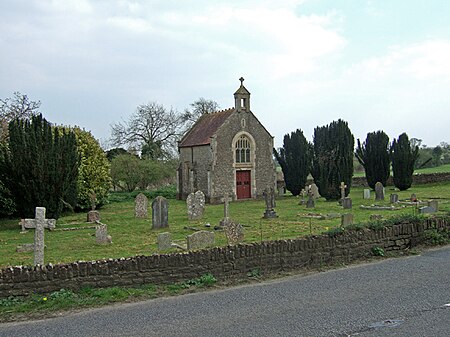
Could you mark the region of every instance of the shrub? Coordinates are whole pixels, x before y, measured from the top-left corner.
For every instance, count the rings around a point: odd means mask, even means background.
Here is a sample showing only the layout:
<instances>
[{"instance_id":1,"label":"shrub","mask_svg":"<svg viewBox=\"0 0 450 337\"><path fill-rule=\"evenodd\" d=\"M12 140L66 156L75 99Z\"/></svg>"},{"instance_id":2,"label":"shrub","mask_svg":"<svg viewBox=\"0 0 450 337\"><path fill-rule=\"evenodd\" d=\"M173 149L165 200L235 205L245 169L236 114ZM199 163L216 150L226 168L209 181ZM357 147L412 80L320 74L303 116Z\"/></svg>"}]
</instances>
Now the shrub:
<instances>
[{"instance_id":1,"label":"shrub","mask_svg":"<svg viewBox=\"0 0 450 337\"><path fill-rule=\"evenodd\" d=\"M395 187L402 191L410 188L412 184L412 177L414 170L415 163L418 158L418 153L419 149L418 146L412 146L406 133L404 133L399 136L398 140L394 140L391 146L390 153L392 164L393 176L393 180Z\"/></svg>"}]
</instances>

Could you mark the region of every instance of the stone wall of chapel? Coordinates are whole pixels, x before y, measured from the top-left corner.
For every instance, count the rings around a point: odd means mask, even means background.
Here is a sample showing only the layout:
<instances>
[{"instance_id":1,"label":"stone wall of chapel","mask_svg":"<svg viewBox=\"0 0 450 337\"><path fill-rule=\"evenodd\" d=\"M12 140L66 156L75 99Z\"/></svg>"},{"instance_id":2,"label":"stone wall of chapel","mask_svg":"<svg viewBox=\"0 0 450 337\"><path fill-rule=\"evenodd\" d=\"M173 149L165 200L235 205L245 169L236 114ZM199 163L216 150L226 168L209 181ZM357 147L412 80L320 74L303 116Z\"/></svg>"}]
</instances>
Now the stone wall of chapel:
<instances>
[{"instance_id":1,"label":"stone wall of chapel","mask_svg":"<svg viewBox=\"0 0 450 337\"><path fill-rule=\"evenodd\" d=\"M180 164L179 175L181 175L180 195L182 199L186 199L188 194L197 190L201 190L207 198L209 197L208 188L208 172L211 168L211 159L212 157L210 145L204 145L202 146L180 148L179 160ZM191 185L190 179L190 175L192 175L193 181ZM193 170L192 174L188 171Z\"/></svg>"},{"instance_id":2,"label":"stone wall of chapel","mask_svg":"<svg viewBox=\"0 0 450 337\"><path fill-rule=\"evenodd\" d=\"M212 197L220 197L225 192L230 192L234 190L235 179L234 156L232 149L232 142L236 134L243 131L251 134L255 141L256 148L252 149L256 156L256 158L252 172L255 187L256 191L252 189L252 198L260 198L264 189L269 186L275 187L275 167L272 159L273 139L255 117L252 113L242 112L234 112L217 132L217 136L212 145L214 154L212 172L213 184Z\"/></svg>"}]
</instances>

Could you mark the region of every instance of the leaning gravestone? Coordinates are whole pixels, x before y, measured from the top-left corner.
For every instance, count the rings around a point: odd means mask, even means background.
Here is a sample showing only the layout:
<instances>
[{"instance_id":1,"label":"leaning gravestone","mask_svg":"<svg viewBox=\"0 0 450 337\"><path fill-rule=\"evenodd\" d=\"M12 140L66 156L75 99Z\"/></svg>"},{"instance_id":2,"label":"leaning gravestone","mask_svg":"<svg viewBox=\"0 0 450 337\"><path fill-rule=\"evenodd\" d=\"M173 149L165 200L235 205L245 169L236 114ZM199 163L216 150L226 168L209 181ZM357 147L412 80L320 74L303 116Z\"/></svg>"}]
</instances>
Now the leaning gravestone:
<instances>
[{"instance_id":1,"label":"leaning gravestone","mask_svg":"<svg viewBox=\"0 0 450 337\"><path fill-rule=\"evenodd\" d=\"M344 197L346 198L342 199L342 203L343 209L352 209L352 199L348 197Z\"/></svg>"},{"instance_id":2,"label":"leaning gravestone","mask_svg":"<svg viewBox=\"0 0 450 337\"><path fill-rule=\"evenodd\" d=\"M390 203L397 203L399 202L399 198L398 194L391 194L390 197Z\"/></svg>"},{"instance_id":3,"label":"leaning gravestone","mask_svg":"<svg viewBox=\"0 0 450 337\"><path fill-rule=\"evenodd\" d=\"M343 227L349 225L351 225L353 222L353 214L349 213L345 214L342 214L341 219L341 226Z\"/></svg>"},{"instance_id":4,"label":"leaning gravestone","mask_svg":"<svg viewBox=\"0 0 450 337\"><path fill-rule=\"evenodd\" d=\"M370 189L364 189L363 192L363 199L370 199Z\"/></svg>"},{"instance_id":5,"label":"leaning gravestone","mask_svg":"<svg viewBox=\"0 0 450 337\"><path fill-rule=\"evenodd\" d=\"M107 225L105 224L100 224L96 226L96 243L99 244L108 244L112 243L112 239L110 235L108 235L107 230Z\"/></svg>"},{"instance_id":6,"label":"leaning gravestone","mask_svg":"<svg viewBox=\"0 0 450 337\"><path fill-rule=\"evenodd\" d=\"M199 231L187 236L187 248L188 250L205 248L211 246L213 246L215 242L215 237L214 232L204 231Z\"/></svg>"},{"instance_id":7,"label":"leaning gravestone","mask_svg":"<svg viewBox=\"0 0 450 337\"><path fill-rule=\"evenodd\" d=\"M46 210L45 207L36 207L35 212L35 219L24 219L24 228L28 229L33 228L35 229L34 244L34 265L44 265L44 228L47 228L51 230L55 228L56 220L54 219L45 219L45 214Z\"/></svg>"},{"instance_id":8,"label":"leaning gravestone","mask_svg":"<svg viewBox=\"0 0 450 337\"><path fill-rule=\"evenodd\" d=\"M161 196L158 196L153 200L152 205L152 229L156 229L160 228L167 227L169 226L168 219L168 203L167 199Z\"/></svg>"},{"instance_id":9,"label":"leaning gravestone","mask_svg":"<svg viewBox=\"0 0 450 337\"><path fill-rule=\"evenodd\" d=\"M158 234L157 240L158 244L158 250L161 251L167 250L171 248L172 246L171 237L171 233L167 232L162 233Z\"/></svg>"},{"instance_id":10,"label":"leaning gravestone","mask_svg":"<svg viewBox=\"0 0 450 337\"><path fill-rule=\"evenodd\" d=\"M243 241L244 237L243 227L241 224L237 224L233 222L228 222L224 227L226 237L229 245L232 245L237 244Z\"/></svg>"},{"instance_id":11,"label":"leaning gravestone","mask_svg":"<svg viewBox=\"0 0 450 337\"><path fill-rule=\"evenodd\" d=\"M95 210L92 210L87 213L87 222L91 223L95 223L99 221L100 221L100 214L99 212Z\"/></svg>"},{"instance_id":12,"label":"leaning gravestone","mask_svg":"<svg viewBox=\"0 0 450 337\"><path fill-rule=\"evenodd\" d=\"M375 185L375 200L384 200L384 188L382 183L381 182L377 182Z\"/></svg>"},{"instance_id":13,"label":"leaning gravestone","mask_svg":"<svg viewBox=\"0 0 450 337\"><path fill-rule=\"evenodd\" d=\"M429 200L428 202L428 206L434 208L434 209L437 213L438 209L439 211L438 206L438 200Z\"/></svg>"},{"instance_id":14,"label":"leaning gravestone","mask_svg":"<svg viewBox=\"0 0 450 337\"><path fill-rule=\"evenodd\" d=\"M203 192L201 191L197 191L194 193L190 193L187 198L186 203L187 203L188 219L191 220L197 220L202 218L205 208L205 196Z\"/></svg>"},{"instance_id":15,"label":"leaning gravestone","mask_svg":"<svg viewBox=\"0 0 450 337\"><path fill-rule=\"evenodd\" d=\"M136 196L135 201L135 217L138 218L147 218L148 214L148 198L142 193L140 193Z\"/></svg>"}]
</instances>

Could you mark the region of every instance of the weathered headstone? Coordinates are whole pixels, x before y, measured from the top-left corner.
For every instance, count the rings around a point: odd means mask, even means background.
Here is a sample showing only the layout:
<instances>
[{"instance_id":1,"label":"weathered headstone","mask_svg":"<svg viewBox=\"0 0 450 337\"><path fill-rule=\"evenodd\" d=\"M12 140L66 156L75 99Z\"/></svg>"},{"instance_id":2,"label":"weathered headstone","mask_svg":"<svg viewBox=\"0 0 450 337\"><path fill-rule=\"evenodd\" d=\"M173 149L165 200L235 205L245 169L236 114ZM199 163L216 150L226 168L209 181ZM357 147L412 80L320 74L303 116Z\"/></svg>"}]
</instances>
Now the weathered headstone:
<instances>
[{"instance_id":1,"label":"weathered headstone","mask_svg":"<svg viewBox=\"0 0 450 337\"><path fill-rule=\"evenodd\" d=\"M439 210L438 204L438 200L429 200L428 202L428 206L434 208L436 212Z\"/></svg>"},{"instance_id":2,"label":"weathered headstone","mask_svg":"<svg viewBox=\"0 0 450 337\"><path fill-rule=\"evenodd\" d=\"M215 242L215 237L214 232L204 231L202 230L187 236L187 248L188 250L205 248L211 246L213 246Z\"/></svg>"},{"instance_id":3,"label":"weathered headstone","mask_svg":"<svg viewBox=\"0 0 450 337\"><path fill-rule=\"evenodd\" d=\"M187 203L188 219L191 220L197 220L202 218L205 208L205 196L203 192L201 191L197 191L194 193L190 193L187 198L186 203Z\"/></svg>"},{"instance_id":4,"label":"weathered headstone","mask_svg":"<svg viewBox=\"0 0 450 337\"><path fill-rule=\"evenodd\" d=\"M384 188L382 183L381 182L377 182L375 185L375 200L384 200Z\"/></svg>"},{"instance_id":5,"label":"weathered headstone","mask_svg":"<svg viewBox=\"0 0 450 337\"><path fill-rule=\"evenodd\" d=\"M161 196L158 196L153 200L152 205L152 229L156 229L160 228L167 227L169 226L168 217L168 207L169 207L167 199Z\"/></svg>"},{"instance_id":6,"label":"weathered headstone","mask_svg":"<svg viewBox=\"0 0 450 337\"><path fill-rule=\"evenodd\" d=\"M161 251L167 250L171 248L172 246L171 237L171 233L167 232L163 232L165 233L159 233L157 238L158 246L158 250Z\"/></svg>"},{"instance_id":7,"label":"weathered headstone","mask_svg":"<svg viewBox=\"0 0 450 337\"><path fill-rule=\"evenodd\" d=\"M90 210L87 214L87 222L94 223L100 221L100 213L98 211L94 210Z\"/></svg>"},{"instance_id":8,"label":"weathered headstone","mask_svg":"<svg viewBox=\"0 0 450 337\"><path fill-rule=\"evenodd\" d=\"M364 189L363 192L363 199L370 199L370 189Z\"/></svg>"},{"instance_id":9,"label":"weathered headstone","mask_svg":"<svg viewBox=\"0 0 450 337\"><path fill-rule=\"evenodd\" d=\"M142 193L140 193L136 196L135 201L135 217L138 218L147 218L148 214L148 198Z\"/></svg>"},{"instance_id":10,"label":"weathered headstone","mask_svg":"<svg viewBox=\"0 0 450 337\"><path fill-rule=\"evenodd\" d=\"M51 230L55 228L56 220L54 219L46 219L45 214L46 210L45 207L36 207L35 212L35 219L24 219L24 228L28 229L33 228L35 229L34 244L34 265L44 265L44 228L47 228Z\"/></svg>"},{"instance_id":11,"label":"weathered headstone","mask_svg":"<svg viewBox=\"0 0 450 337\"><path fill-rule=\"evenodd\" d=\"M398 194L391 194L390 197L390 203L397 203L399 202L399 198Z\"/></svg>"},{"instance_id":12,"label":"weathered headstone","mask_svg":"<svg viewBox=\"0 0 450 337\"><path fill-rule=\"evenodd\" d=\"M312 194L310 194L306 203L306 208L314 208L315 206L315 201Z\"/></svg>"},{"instance_id":13,"label":"weathered headstone","mask_svg":"<svg viewBox=\"0 0 450 337\"><path fill-rule=\"evenodd\" d=\"M344 209L352 209L352 199L348 197L344 197L344 199L342 201L342 205Z\"/></svg>"},{"instance_id":14,"label":"weathered headstone","mask_svg":"<svg viewBox=\"0 0 450 337\"><path fill-rule=\"evenodd\" d=\"M313 198L316 199L320 198L319 190L317 185L314 183L313 183L309 186L309 190L311 194L312 193Z\"/></svg>"},{"instance_id":15,"label":"weathered headstone","mask_svg":"<svg viewBox=\"0 0 450 337\"><path fill-rule=\"evenodd\" d=\"M225 233L228 243L228 244L233 245L243 241L244 237L243 225L239 224L240 223L228 222L224 227Z\"/></svg>"},{"instance_id":16,"label":"weathered headstone","mask_svg":"<svg viewBox=\"0 0 450 337\"><path fill-rule=\"evenodd\" d=\"M434 208L430 206L424 206L419 208L419 214L431 213L435 213L436 212L435 208Z\"/></svg>"},{"instance_id":17,"label":"weathered headstone","mask_svg":"<svg viewBox=\"0 0 450 337\"><path fill-rule=\"evenodd\" d=\"M265 201L266 207L266 209L264 213L263 218L274 218L278 217L274 209L276 207L274 190L271 186L270 188L266 188L263 192L263 196Z\"/></svg>"},{"instance_id":18,"label":"weathered headstone","mask_svg":"<svg viewBox=\"0 0 450 337\"><path fill-rule=\"evenodd\" d=\"M112 239L110 235L108 235L107 230L107 225L105 224L100 224L96 226L96 234L95 232L96 239L96 243L99 244L108 244L112 243Z\"/></svg>"},{"instance_id":19,"label":"weathered headstone","mask_svg":"<svg viewBox=\"0 0 450 337\"><path fill-rule=\"evenodd\" d=\"M349 213L345 214L342 214L341 217L341 225L342 227L353 224L353 214Z\"/></svg>"}]
</instances>

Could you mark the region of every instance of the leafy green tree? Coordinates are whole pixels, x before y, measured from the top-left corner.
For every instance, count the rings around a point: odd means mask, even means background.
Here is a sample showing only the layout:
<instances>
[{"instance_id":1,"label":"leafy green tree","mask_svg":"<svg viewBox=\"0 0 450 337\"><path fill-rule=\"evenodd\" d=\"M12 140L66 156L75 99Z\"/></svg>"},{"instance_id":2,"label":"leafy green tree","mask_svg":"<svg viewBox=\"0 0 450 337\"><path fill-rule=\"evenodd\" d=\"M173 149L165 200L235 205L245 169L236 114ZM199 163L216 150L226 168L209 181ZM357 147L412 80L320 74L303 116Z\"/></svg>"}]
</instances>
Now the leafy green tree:
<instances>
[{"instance_id":1,"label":"leafy green tree","mask_svg":"<svg viewBox=\"0 0 450 337\"><path fill-rule=\"evenodd\" d=\"M109 171L110 165L105 153L100 146L98 141L89 132L76 127L72 129L76 137L77 149L80 159L78 173L78 183L77 208L84 209L89 209L95 201L95 206L103 206L108 200L109 190L111 186L111 179Z\"/></svg>"},{"instance_id":2,"label":"leafy green tree","mask_svg":"<svg viewBox=\"0 0 450 337\"><path fill-rule=\"evenodd\" d=\"M367 134L366 140L362 145L359 139L357 141L357 147L355 152L355 156L364 168L367 182L370 188L374 189L377 182L381 182L385 186L390 174L389 137L382 131L378 131Z\"/></svg>"},{"instance_id":3,"label":"leafy green tree","mask_svg":"<svg viewBox=\"0 0 450 337\"><path fill-rule=\"evenodd\" d=\"M413 176L415 162L417 161L419 154L418 155L419 150L418 146L412 145L411 144L408 137L406 133L404 133L399 136L398 140L394 139L390 149L390 153L392 164L394 185L401 191L406 190L410 188L412 184L412 174Z\"/></svg>"},{"instance_id":4,"label":"leafy green tree","mask_svg":"<svg viewBox=\"0 0 450 337\"><path fill-rule=\"evenodd\" d=\"M435 146L437 147L433 148L432 153L433 158L434 166L438 166L441 165L441 157L443 153L443 149L439 146Z\"/></svg>"},{"instance_id":5,"label":"leafy green tree","mask_svg":"<svg viewBox=\"0 0 450 337\"><path fill-rule=\"evenodd\" d=\"M123 154L127 154L129 152L123 148L114 148L107 151L106 150L106 155L107 159L111 162L117 155Z\"/></svg>"},{"instance_id":6,"label":"leafy green tree","mask_svg":"<svg viewBox=\"0 0 450 337\"><path fill-rule=\"evenodd\" d=\"M9 148L2 153L1 171L5 179L4 183L13 196L20 217L34 217L34 208L40 206L46 207L48 217L58 218L65 205L75 206L77 195L78 159L75 136L73 132L62 129L54 128L40 115L36 115L27 120L15 119L9 123Z\"/></svg>"},{"instance_id":7,"label":"leafy green tree","mask_svg":"<svg viewBox=\"0 0 450 337\"><path fill-rule=\"evenodd\" d=\"M343 182L347 185L346 192L346 196L350 192L353 169L353 160L354 138L346 122L340 119L338 121L334 121L328 125L315 128L313 140L314 146L314 152L312 168L312 174L319 189L320 194L328 200L336 200L340 198L340 183Z\"/></svg>"},{"instance_id":8,"label":"leafy green tree","mask_svg":"<svg viewBox=\"0 0 450 337\"><path fill-rule=\"evenodd\" d=\"M138 185L141 179L140 164L140 159L134 155L128 154L117 155L112 161L111 164L111 176L114 186L125 189L130 192L134 191Z\"/></svg>"},{"instance_id":9,"label":"leafy green tree","mask_svg":"<svg viewBox=\"0 0 450 337\"><path fill-rule=\"evenodd\" d=\"M289 190L294 196L299 195L306 182L310 170L312 158L312 146L305 138L303 133L299 128L295 131L285 135L283 141L283 147L279 149L279 152L274 148L274 154L282 169L287 190Z\"/></svg>"}]
</instances>

